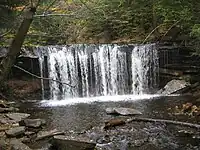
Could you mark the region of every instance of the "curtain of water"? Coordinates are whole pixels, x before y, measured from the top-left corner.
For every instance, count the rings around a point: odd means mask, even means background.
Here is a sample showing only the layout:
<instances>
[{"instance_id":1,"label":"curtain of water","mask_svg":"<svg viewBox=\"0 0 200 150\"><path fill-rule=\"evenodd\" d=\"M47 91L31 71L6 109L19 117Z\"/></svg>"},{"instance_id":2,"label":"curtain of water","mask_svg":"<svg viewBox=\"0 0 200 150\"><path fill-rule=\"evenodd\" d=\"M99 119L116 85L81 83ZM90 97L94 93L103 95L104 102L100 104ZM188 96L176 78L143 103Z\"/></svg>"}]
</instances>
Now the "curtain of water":
<instances>
[{"instance_id":1,"label":"curtain of water","mask_svg":"<svg viewBox=\"0 0 200 150\"><path fill-rule=\"evenodd\" d=\"M58 80L64 83L68 83L72 85L76 85L75 87L71 87L65 84L61 84L57 82L51 81L49 82L50 87L51 99L65 99L71 97L85 97L107 95L139 94L148 93L150 88L155 87L157 82L158 56L155 44L150 44L138 46L129 45L134 48L129 49L124 46L114 45L80 45L62 46L54 46L46 47L46 54L48 58L49 77L55 80ZM132 76L131 80L128 79ZM128 56L129 53L132 56ZM39 60L42 61L41 57Z\"/></svg>"}]
</instances>

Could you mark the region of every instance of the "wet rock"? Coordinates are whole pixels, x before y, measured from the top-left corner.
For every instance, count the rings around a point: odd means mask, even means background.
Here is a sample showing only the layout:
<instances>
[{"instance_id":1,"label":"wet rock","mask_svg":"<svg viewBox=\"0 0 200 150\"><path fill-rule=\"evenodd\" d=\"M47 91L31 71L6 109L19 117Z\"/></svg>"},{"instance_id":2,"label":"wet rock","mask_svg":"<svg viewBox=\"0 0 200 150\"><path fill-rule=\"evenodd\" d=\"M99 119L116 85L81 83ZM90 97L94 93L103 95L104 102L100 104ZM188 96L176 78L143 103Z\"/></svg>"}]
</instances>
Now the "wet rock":
<instances>
[{"instance_id":1,"label":"wet rock","mask_svg":"<svg viewBox=\"0 0 200 150\"><path fill-rule=\"evenodd\" d=\"M39 140L50 137L57 135L61 135L65 133L61 131L59 131L56 129L48 131L39 131L37 134L36 140Z\"/></svg>"},{"instance_id":2,"label":"wet rock","mask_svg":"<svg viewBox=\"0 0 200 150\"><path fill-rule=\"evenodd\" d=\"M139 115L143 114L139 111L135 109L129 108L125 108L122 107L118 108L107 108L106 111L107 114L114 114L125 115L123 116L128 115Z\"/></svg>"},{"instance_id":3,"label":"wet rock","mask_svg":"<svg viewBox=\"0 0 200 150\"><path fill-rule=\"evenodd\" d=\"M35 132L30 131L26 131L24 134L28 136L35 134Z\"/></svg>"},{"instance_id":4,"label":"wet rock","mask_svg":"<svg viewBox=\"0 0 200 150\"><path fill-rule=\"evenodd\" d=\"M29 117L30 115L31 114L23 113L10 113L5 115L7 116L7 117L11 119L17 121L15 122L19 122L24 119Z\"/></svg>"},{"instance_id":5,"label":"wet rock","mask_svg":"<svg viewBox=\"0 0 200 150\"><path fill-rule=\"evenodd\" d=\"M0 128L0 132L3 131L7 130L11 128L11 125L9 124L3 124L5 125L1 125Z\"/></svg>"},{"instance_id":6,"label":"wet rock","mask_svg":"<svg viewBox=\"0 0 200 150\"><path fill-rule=\"evenodd\" d=\"M25 136L19 139L19 140L24 143L30 143L31 141L32 140L28 137Z\"/></svg>"},{"instance_id":7,"label":"wet rock","mask_svg":"<svg viewBox=\"0 0 200 150\"><path fill-rule=\"evenodd\" d=\"M147 142L148 142L148 138L144 138L146 139L140 139L136 140L132 143L134 143L134 146L139 147L143 145Z\"/></svg>"},{"instance_id":8,"label":"wet rock","mask_svg":"<svg viewBox=\"0 0 200 150\"><path fill-rule=\"evenodd\" d=\"M11 139L10 141L11 149L14 150L31 150L27 145L23 144L20 140L16 139Z\"/></svg>"},{"instance_id":9,"label":"wet rock","mask_svg":"<svg viewBox=\"0 0 200 150\"><path fill-rule=\"evenodd\" d=\"M109 136L110 135L106 135L104 136L99 138L95 141L99 144L105 144L111 142L111 140Z\"/></svg>"},{"instance_id":10,"label":"wet rock","mask_svg":"<svg viewBox=\"0 0 200 150\"><path fill-rule=\"evenodd\" d=\"M8 150L9 146L8 142L3 138L0 138L0 150Z\"/></svg>"},{"instance_id":11,"label":"wet rock","mask_svg":"<svg viewBox=\"0 0 200 150\"><path fill-rule=\"evenodd\" d=\"M195 133L194 132L185 130L179 130L178 132L179 136L185 137L186 135L186 137L191 136Z\"/></svg>"},{"instance_id":12,"label":"wet rock","mask_svg":"<svg viewBox=\"0 0 200 150\"><path fill-rule=\"evenodd\" d=\"M96 143L93 143L88 140L90 139L83 138L75 139L71 137L60 135L58 136L54 136L53 140L51 141L52 145L51 149L54 150L52 149L67 150L93 150L95 149Z\"/></svg>"},{"instance_id":13,"label":"wet rock","mask_svg":"<svg viewBox=\"0 0 200 150\"><path fill-rule=\"evenodd\" d=\"M7 117L3 115L1 116L0 117L0 123L3 124L11 124L16 122L13 120L11 120Z\"/></svg>"},{"instance_id":14,"label":"wet rock","mask_svg":"<svg viewBox=\"0 0 200 150\"><path fill-rule=\"evenodd\" d=\"M50 143L46 143L42 145L43 146L37 149L33 149L36 150L53 150L51 148L51 144ZM54 148L54 150L55 150L55 149Z\"/></svg>"},{"instance_id":15,"label":"wet rock","mask_svg":"<svg viewBox=\"0 0 200 150\"><path fill-rule=\"evenodd\" d=\"M166 84L165 87L157 92L158 94L162 94L167 95L172 94L180 90L188 87L189 85L190 87L190 84L184 80L172 80Z\"/></svg>"},{"instance_id":16,"label":"wet rock","mask_svg":"<svg viewBox=\"0 0 200 150\"><path fill-rule=\"evenodd\" d=\"M0 139L3 138L5 138L5 132L0 132Z\"/></svg>"},{"instance_id":17,"label":"wet rock","mask_svg":"<svg viewBox=\"0 0 200 150\"><path fill-rule=\"evenodd\" d=\"M44 119L26 119L20 122L21 125L26 125L24 126L30 127L37 128L47 123L46 122Z\"/></svg>"},{"instance_id":18,"label":"wet rock","mask_svg":"<svg viewBox=\"0 0 200 150\"><path fill-rule=\"evenodd\" d=\"M18 108L10 107L8 108L0 108L0 113L5 113L10 112L19 111L19 109Z\"/></svg>"},{"instance_id":19,"label":"wet rock","mask_svg":"<svg viewBox=\"0 0 200 150\"><path fill-rule=\"evenodd\" d=\"M14 137L20 135L24 134L25 131L25 127L23 126L19 126L21 127L15 127L8 130L6 132L7 135L10 136Z\"/></svg>"},{"instance_id":20,"label":"wet rock","mask_svg":"<svg viewBox=\"0 0 200 150\"><path fill-rule=\"evenodd\" d=\"M200 135L196 135L192 136L193 139L197 139L200 140Z\"/></svg>"},{"instance_id":21,"label":"wet rock","mask_svg":"<svg viewBox=\"0 0 200 150\"><path fill-rule=\"evenodd\" d=\"M7 103L3 100L0 100L0 108L6 108L7 107Z\"/></svg>"}]
</instances>

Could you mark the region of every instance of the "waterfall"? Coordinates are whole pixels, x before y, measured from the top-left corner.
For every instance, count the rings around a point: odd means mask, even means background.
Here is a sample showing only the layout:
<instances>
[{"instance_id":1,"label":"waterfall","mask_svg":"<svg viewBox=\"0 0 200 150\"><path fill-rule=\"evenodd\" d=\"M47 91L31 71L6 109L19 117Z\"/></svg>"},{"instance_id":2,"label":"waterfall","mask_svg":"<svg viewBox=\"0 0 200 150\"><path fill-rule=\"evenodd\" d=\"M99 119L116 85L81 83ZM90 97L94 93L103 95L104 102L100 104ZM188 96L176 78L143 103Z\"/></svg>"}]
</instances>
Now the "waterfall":
<instances>
[{"instance_id":1,"label":"waterfall","mask_svg":"<svg viewBox=\"0 0 200 150\"><path fill-rule=\"evenodd\" d=\"M147 45L137 46L133 49L132 54L132 93L135 94L145 94L149 88L152 88L156 86L158 79L157 74L158 76L158 56L156 48L154 44L152 45Z\"/></svg>"},{"instance_id":2,"label":"waterfall","mask_svg":"<svg viewBox=\"0 0 200 150\"><path fill-rule=\"evenodd\" d=\"M84 97L99 96L114 95L137 94L143 94L150 93L151 89L155 88L157 83L158 77L158 56L156 46L155 44L139 45L125 45L109 44L95 45L73 44L75 45L58 46L54 46L42 47L41 49L47 58L48 72L48 77L62 82L49 81L50 93L51 94L50 99L65 99L75 97ZM44 55L39 55L40 64L42 64ZM41 69L45 68L43 66ZM73 85L69 86L68 84Z\"/></svg>"}]
</instances>

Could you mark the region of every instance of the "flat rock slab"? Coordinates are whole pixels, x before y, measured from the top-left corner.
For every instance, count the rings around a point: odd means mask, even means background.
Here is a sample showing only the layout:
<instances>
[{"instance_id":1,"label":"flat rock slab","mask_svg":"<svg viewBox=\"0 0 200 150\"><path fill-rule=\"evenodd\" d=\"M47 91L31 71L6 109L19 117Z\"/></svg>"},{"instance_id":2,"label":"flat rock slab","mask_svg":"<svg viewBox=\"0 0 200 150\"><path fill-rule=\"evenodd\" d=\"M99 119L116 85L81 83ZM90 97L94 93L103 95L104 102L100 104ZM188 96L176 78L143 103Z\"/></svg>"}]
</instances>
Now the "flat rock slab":
<instances>
[{"instance_id":1,"label":"flat rock slab","mask_svg":"<svg viewBox=\"0 0 200 150\"><path fill-rule=\"evenodd\" d=\"M46 122L44 119L26 119L24 120L19 124L22 124L28 127L38 128L39 127L47 123Z\"/></svg>"},{"instance_id":2,"label":"flat rock slab","mask_svg":"<svg viewBox=\"0 0 200 150\"><path fill-rule=\"evenodd\" d=\"M7 117L11 119L17 121L15 122L19 122L24 119L29 117L30 115L31 114L23 113L10 113L5 115L7 116Z\"/></svg>"},{"instance_id":3,"label":"flat rock slab","mask_svg":"<svg viewBox=\"0 0 200 150\"><path fill-rule=\"evenodd\" d=\"M25 130L25 127L23 126L18 126L20 127L15 127L8 130L6 132L7 135L10 136L14 137L20 135L24 134Z\"/></svg>"},{"instance_id":4,"label":"flat rock slab","mask_svg":"<svg viewBox=\"0 0 200 150\"><path fill-rule=\"evenodd\" d=\"M56 135L61 135L65 133L61 131L59 131L56 129L53 130L47 131L39 131L37 134L36 140L40 140L46 138L52 137Z\"/></svg>"},{"instance_id":5,"label":"flat rock slab","mask_svg":"<svg viewBox=\"0 0 200 150\"><path fill-rule=\"evenodd\" d=\"M106 108L106 113L108 114L112 114L125 115L123 116L130 115L139 115L143 114L139 111L135 109L130 108L126 108L121 107L117 108Z\"/></svg>"},{"instance_id":6,"label":"flat rock slab","mask_svg":"<svg viewBox=\"0 0 200 150\"><path fill-rule=\"evenodd\" d=\"M10 141L11 149L14 150L31 150L27 145L23 144L20 140L16 139L11 139Z\"/></svg>"},{"instance_id":7,"label":"flat rock slab","mask_svg":"<svg viewBox=\"0 0 200 150\"><path fill-rule=\"evenodd\" d=\"M89 141L90 140L84 138L74 139L72 137L61 135L57 135L59 136L54 136L53 140L51 141L52 147L52 149L67 150L94 150L96 145L96 143L93 143Z\"/></svg>"}]
</instances>

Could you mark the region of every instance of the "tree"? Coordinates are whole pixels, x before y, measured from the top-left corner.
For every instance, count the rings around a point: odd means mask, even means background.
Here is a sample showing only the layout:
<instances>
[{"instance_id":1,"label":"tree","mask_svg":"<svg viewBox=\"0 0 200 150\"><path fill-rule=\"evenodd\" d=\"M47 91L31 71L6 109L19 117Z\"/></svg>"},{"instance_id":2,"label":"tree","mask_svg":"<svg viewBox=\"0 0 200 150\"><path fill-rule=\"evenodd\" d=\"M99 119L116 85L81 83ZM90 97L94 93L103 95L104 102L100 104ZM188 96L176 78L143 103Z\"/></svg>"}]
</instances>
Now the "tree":
<instances>
[{"instance_id":1,"label":"tree","mask_svg":"<svg viewBox=\"0 0 200 150\"><path fill-rule=\"evenodd\" d=\"M11 69L11 68L15 62L15 61L21 50L21 48L25 38L30 26L33 19L33 15L35 14L37 6L38 6L39 2L38 0L35 4L31 3L29 8L25 10L24 17L24 18L18 30L18 31L11 44L9 47L7 56L1 61L0 68L0 83L2 83L6 80Z\"/></svg>"}]
</instances>

